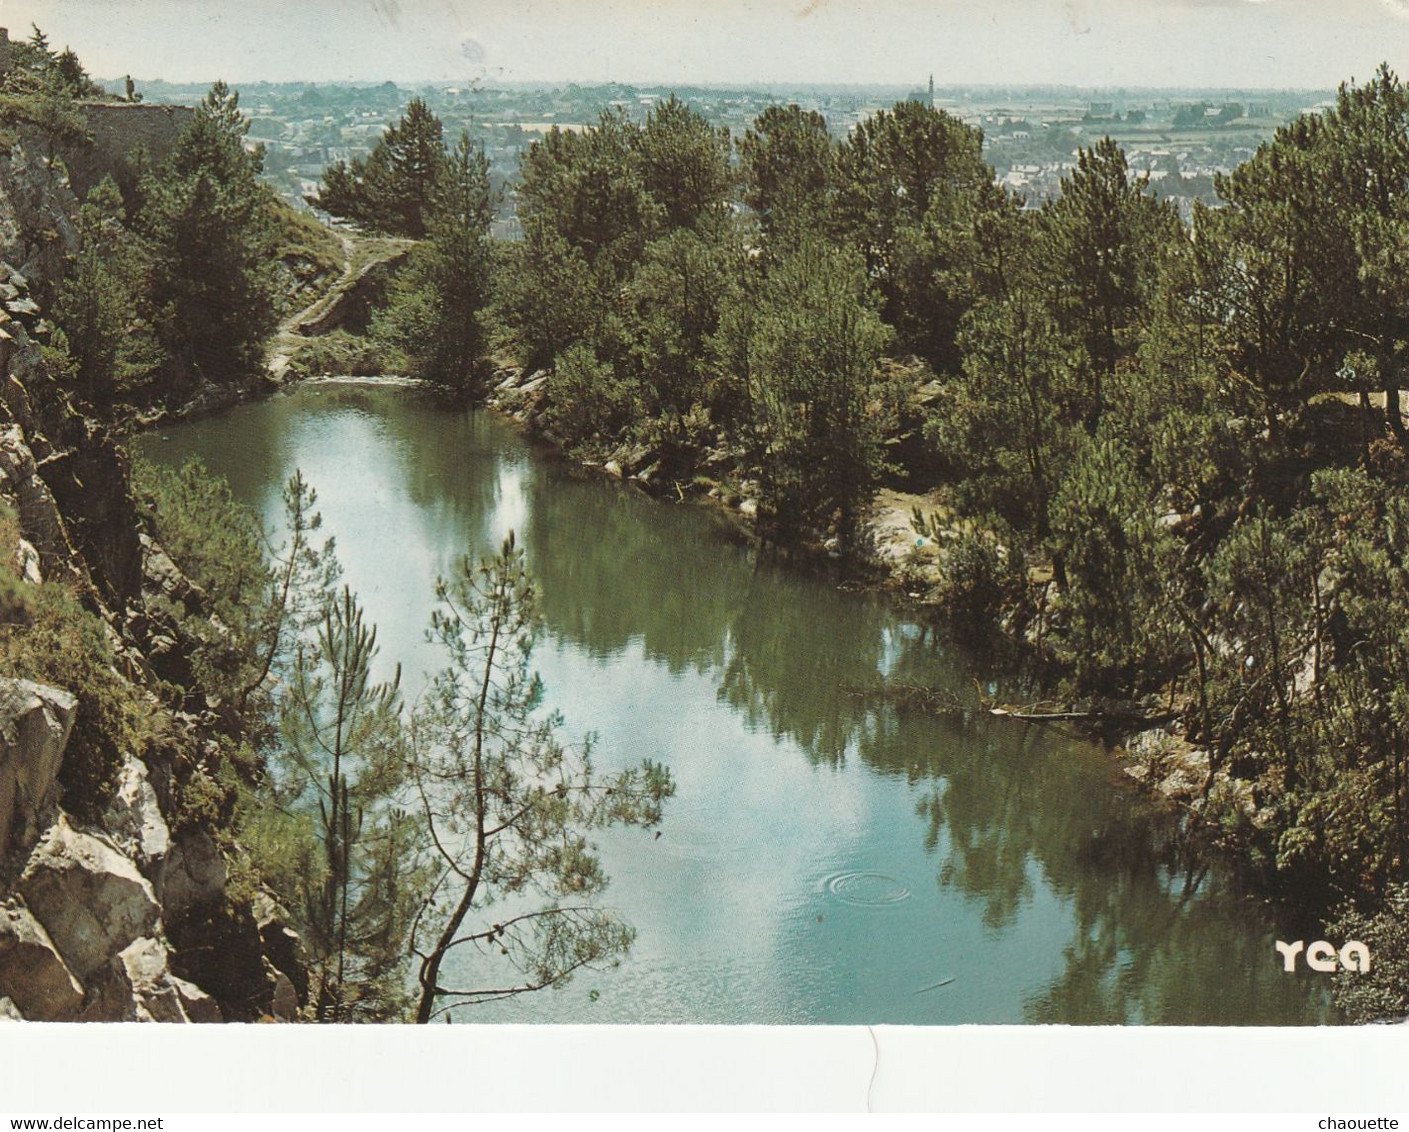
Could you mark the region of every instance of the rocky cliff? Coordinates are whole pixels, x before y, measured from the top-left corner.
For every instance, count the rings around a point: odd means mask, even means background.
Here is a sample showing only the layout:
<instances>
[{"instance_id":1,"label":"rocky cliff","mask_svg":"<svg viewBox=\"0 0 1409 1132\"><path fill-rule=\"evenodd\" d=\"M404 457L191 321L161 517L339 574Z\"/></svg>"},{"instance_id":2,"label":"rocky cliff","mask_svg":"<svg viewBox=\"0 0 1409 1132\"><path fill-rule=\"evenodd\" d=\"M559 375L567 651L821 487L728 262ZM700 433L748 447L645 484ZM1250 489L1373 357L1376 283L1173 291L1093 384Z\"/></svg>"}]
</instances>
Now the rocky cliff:
<instances>
[{"instance_id":1,"label":"rocky cliff","mask_svg":"<svg viewBox=\"0 0 1409 1132\"><path fill-rule=\"evenodd\" d=\"M246 882L232 882L231 862L238 854L212 815L181 803L182 786L210 772L218 707L172 681L183 669L181 636L160 609L176 592L199 604L199 595L142 527L130 490L126 453L110 431L77 411L49 374L42 347L53 330L43 314L57 289L66 258L77 251L76 202L63 171L16 145L0 157L0 500L7 512L0 526L0 629L7 643L0 680L0 1020L207 1021L296 1017L302 980L295 937L282 926L277 909ZM41 651L27 593L63 592L86 625L96 626L106 681L138 709L144 741L118 750L106 777L97 787L73 772L76 736L84 730L89 690L28 679L19 658Z\"/></svg>"}]
</instances>

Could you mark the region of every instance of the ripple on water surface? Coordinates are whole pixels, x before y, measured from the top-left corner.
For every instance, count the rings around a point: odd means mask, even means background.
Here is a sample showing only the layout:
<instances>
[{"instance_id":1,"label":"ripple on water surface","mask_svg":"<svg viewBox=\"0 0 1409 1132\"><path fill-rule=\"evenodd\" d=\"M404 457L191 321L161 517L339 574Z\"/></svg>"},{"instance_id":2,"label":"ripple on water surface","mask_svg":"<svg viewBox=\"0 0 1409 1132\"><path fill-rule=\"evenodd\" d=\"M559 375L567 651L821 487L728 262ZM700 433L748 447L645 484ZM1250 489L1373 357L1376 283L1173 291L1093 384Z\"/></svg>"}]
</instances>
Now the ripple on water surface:
<instances>
[{"instance_id":1,"label":"ripple on water surface","mask_svg":"<svg viewBox=\"0 0 1409 1132\"><path fill-rule=\"evenodd\" d=\"M850 905L866 907L886 906L902 902L910 897L910 890L897 879L882 873L866 871L842 872L827 878L824 883L825 890L839 900Z\"/></svg>"}]
</instances>

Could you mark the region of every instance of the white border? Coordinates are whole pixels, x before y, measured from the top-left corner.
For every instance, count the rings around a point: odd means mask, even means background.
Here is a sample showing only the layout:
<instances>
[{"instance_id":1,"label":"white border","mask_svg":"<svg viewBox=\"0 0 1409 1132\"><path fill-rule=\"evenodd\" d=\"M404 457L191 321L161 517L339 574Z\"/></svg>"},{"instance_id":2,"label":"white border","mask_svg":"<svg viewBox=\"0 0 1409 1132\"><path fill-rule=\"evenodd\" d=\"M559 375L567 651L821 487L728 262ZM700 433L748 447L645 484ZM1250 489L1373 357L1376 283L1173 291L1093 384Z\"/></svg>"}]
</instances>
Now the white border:
<instances>
[{"instance_id":1,"label":"white border","mask_svg":"<svg viewBox=\"0 0 1409 1132\"><path fill-rule=\"evenodd\" d=\"M1265 1028L863 1027L470 1026L382 1027L259 1026L187 1027L17 1024L0 1027L0 1116L19 1114L563 1111L788 1111L1109 1112L1391 1113L1409 1108L1409 1026L1284 1029Z\"/></svg>"}]
</instances>

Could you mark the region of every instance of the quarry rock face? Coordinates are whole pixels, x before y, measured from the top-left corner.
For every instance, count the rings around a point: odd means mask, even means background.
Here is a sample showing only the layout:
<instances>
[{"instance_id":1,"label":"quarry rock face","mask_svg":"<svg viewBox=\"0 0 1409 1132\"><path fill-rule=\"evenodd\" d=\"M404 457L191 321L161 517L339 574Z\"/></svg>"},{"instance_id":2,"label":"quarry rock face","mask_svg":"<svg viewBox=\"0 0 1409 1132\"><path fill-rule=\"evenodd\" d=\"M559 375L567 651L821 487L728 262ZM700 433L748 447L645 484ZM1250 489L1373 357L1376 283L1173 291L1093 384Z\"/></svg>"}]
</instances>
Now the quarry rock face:
<instances>
[{"instance_id":1,"label":"quarry rock face","mask_svg":"<svg viewBox=\"0 0 1409 1132\"><path fill-rule=\"evenodd\" d=\"M160 810L156 793L149 779L149 772L140 759L129 755L123 766L115 795L105 815L105 828L125 854L132 859L149 879L159 868L171 847L171 835Z\"/></svg>"},{"instance_id":2,"label":"quarry rock face","mask_svg":"<svg viewBox=\"0 0 1409 1132\"><path fill-rule=\"evenodd\" d=\"M76 716L77 702L68 692L23 680L0 678L0 862L7 856L26 854L39 837L45 812L56 800L56 782L64 750Z\"/></svg>"},{"instance_id":3,"label":"quarry rock face","mask_svg":"<svg viewBox=\"0 0 1409 1132\"><path fill-rule=\"evenodd\" d=\"M47 931L61 955L81 981L135 940L156 932L162 914L152 887L133 863L104 841L73 828L64 818L48 830L31 857L18 886L27 906Z\"/></svg>"},{"instance_id":4,"label":"quarry rock face","mask_svg":"<svg viewBox=\"0 0 1409 1132\"><path fill-rule=\"evenodd\" d=\"M0 676L0 1021L109 1020L195 1022L256 1019L268 1013L280 988L268 952L275 952L286 984L307 987L293 934L274 922L261 926L227 891L227 861L210 821L173 821L172 744L126 753L114 790L74 808L85 820L67 814L58 776L87 688L62 688ZM98 620L114 656L113 672L155 713L174 708L172 689L193 689L190 643L179 630L180 615L208 616L206 597L146 533L131 489L127 453L113 431L84 412L52 370L42 347L53 339L52 308L68 263L82 245L75 193L121 167L137 141L159 160L192 116L191 108L98 103L82 106L93 139L58 162L25 126L0 153L0 504L8 515L0 558L22 596L30 587L62 585ZM198 759L212 724L193 715L183 738Z\"/></svg>"},{"instance_id":5,"label":"quarry rock face","mask_svg":"<svg viewBox=\"0 0 1409 1132\"><path fill-rule=\"evenodd\" d=\"M186 1011L184 998L169 970L169 953L164 944L154 938L142 938L130 944L110 960L107 965L90 980L89 1001L79 1019L83 1021L185 1023L191 1020Z\"/></svg>"},{"instance_id":6,"label":"quarry rock face","mask_svg":"<svg viewBox=\"0 0 1409 1132\"><path fill-rule=\"evenodd\" d=\"M75 1017L83 1001L83 988L61 957L44 929L21 902L13 899L0 906L0 994L11 1001L29 1020L66 1020Z\"/></svg>"}]
</instances>

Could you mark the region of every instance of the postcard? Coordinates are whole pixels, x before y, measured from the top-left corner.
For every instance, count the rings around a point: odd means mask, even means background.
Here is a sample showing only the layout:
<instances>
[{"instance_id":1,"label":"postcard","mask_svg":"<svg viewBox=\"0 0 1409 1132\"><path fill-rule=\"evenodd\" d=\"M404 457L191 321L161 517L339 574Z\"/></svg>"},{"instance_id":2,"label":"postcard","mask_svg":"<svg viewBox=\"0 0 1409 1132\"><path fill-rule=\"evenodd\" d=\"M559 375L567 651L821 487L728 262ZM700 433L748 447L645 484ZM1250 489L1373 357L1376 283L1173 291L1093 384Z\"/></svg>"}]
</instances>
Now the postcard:
<instances>
[{"instance_id":1,"label":"postcard","mask_svg":"<svg viewBox=\"0 0 1409 1132\"><path fill-rule=\"evenodd\" d=\"M32 1023L255 1023L321 1027L500 1026L1053 1027L1278 1027L1325 1034L1409 1017L1409 303L1404 248L1409 245L1409 7L1399 1L1205 0L550 2L494 7L461 0L8 2L0 54L0 1019Z\"/></svg>"}]
</instances>

